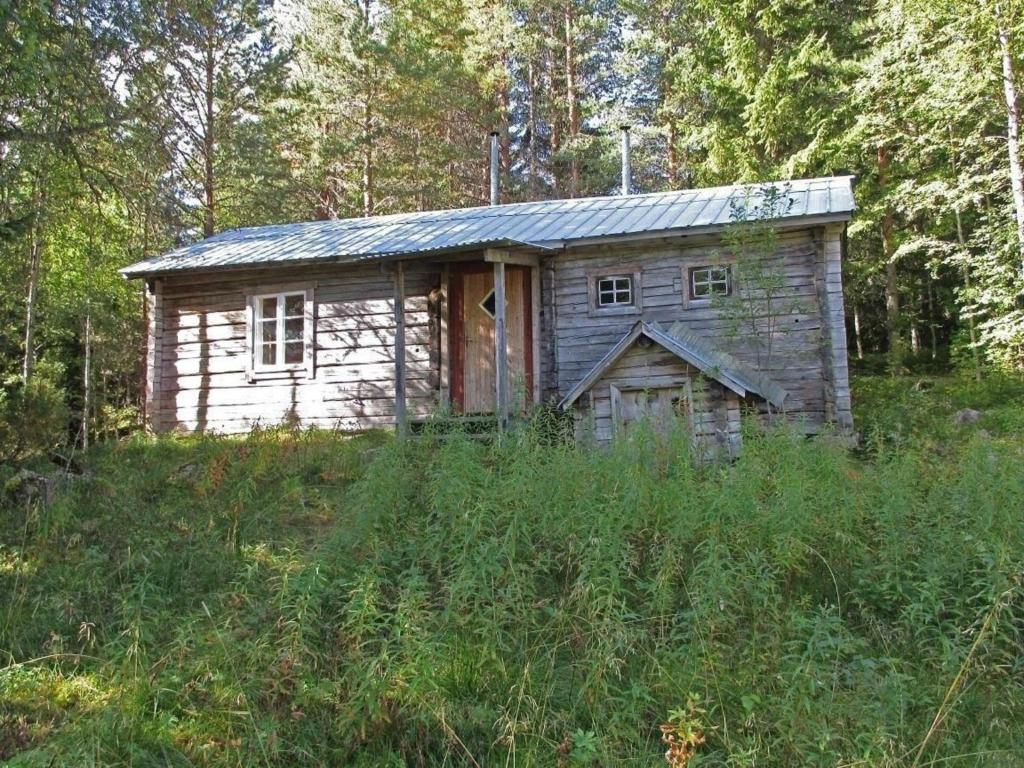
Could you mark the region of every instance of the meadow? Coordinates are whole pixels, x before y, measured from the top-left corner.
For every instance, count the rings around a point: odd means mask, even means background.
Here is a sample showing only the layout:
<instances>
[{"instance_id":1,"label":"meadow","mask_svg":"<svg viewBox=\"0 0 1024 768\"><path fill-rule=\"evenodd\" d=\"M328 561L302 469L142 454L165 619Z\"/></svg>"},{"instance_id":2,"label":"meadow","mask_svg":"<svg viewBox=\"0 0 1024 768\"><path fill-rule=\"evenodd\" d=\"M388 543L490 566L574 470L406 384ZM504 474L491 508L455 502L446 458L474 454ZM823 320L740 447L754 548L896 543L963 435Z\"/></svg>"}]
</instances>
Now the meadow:
<instances>
[{"instance_id":1,"label":"meadow","mask_svg":"<svg viewBox=\"0 0 1024 768\"><path fill-rule=\"evenodd\" d=\"M0 762L13 766L804 766L1021 766L1024 758L1024 380L991 376L987 380L859 378L854 386L860 446L747 428L743 455L731 465L694 463L682 436L641 434L605 453L568 445L543 428L523 429L498 441L430 432L402 443L383 433L354 436L312 431L260 431L245 439L133 437L92 448L49 505L16 492L15 469L3 468L4 498L0 511ZM982 412L976 423L957 425L952 414L966 406Z\"/></svg>"}]
</instances>

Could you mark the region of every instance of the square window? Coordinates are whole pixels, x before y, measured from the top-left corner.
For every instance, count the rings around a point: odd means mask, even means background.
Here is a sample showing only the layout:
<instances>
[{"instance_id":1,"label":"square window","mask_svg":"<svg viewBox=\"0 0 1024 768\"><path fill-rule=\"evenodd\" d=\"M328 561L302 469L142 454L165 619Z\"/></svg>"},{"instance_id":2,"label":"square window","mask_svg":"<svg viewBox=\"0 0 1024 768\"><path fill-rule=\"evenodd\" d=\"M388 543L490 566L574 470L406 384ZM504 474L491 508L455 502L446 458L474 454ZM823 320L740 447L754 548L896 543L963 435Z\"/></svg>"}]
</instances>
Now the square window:
<instances>
[{"instance_id":1,"label":"square window","mask_svg":"<svg viewBox=\"0 0 1024 768\"><path fill-rule=\"evenodd\" d=\"M597 301L598 307L615 307L630 306L634 304L632 277L628 275L616 275L598 278L597 287Z\"/></svg>"},{"instance_id":2,"label":"square window","mask_svg":"<svg viewBox=\"0 0 1024 768\"><path fill-rule=\"evenodd\" d=\"M702 266L689 269L689 291L691 299L709 299L715 296L731 296L731 270L729 266Z\"/></svg>"}]
</instances>

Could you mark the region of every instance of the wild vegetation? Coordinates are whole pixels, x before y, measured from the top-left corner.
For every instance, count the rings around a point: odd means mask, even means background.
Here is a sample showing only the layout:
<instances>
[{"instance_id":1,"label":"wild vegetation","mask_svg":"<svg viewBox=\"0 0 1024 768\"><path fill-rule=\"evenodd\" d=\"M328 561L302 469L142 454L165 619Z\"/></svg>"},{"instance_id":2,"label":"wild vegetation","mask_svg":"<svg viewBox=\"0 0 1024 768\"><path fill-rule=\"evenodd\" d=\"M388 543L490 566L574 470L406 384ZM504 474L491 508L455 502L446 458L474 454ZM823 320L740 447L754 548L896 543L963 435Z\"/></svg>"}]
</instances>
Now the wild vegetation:
<instances>
[{"instance_id":1,"label":"wild vegetation","mask_svg":"<svg viewBox=\"0 0 1024 768\"><path fill-rule=\"evenodd\" d=\"M1022 367L1024 182L1020 153L1020 68L1024 7L1013 2L936 0L336 0L139 0L25 0L0 6L0 418L33 441L0 445L3 457L125 433L141 421L142 287L121 280L117 268L181 243L236 226L483 204L487 202L487 134L500 132L503 201L615 193L618 183L617 126L633 125L635 192L841 173L856 174L859 210L850 228L845 278L851 351L860 358L884 353L894 373L923 361L969 369ZM10 414L63 413L23 431Z\"/></svg>"},{"instance_id":2,"label":"wild vegetation","mask_svg":"<svg viewBox=\"0 0 1024 768\"><path fill-rule=\"evenodd\" d=\"M835 441L750 432L742 458L730 465L694 465L682 438L641 434L605 453L563 443L542 423L498 441L429 433L400 443L385 435L346 436L322 432L257 432L245 439L133 437L94 448L81 457L81 472L46 505L9 479L0 520L0 758L13 766L60 765L497 765L580 766L629 765L1016 766L1024 755L1024 672L1020 650L1024 641L1024 382L1017 378L903 380L884 377L857 381L857 418L866 439L855 454ZM976 422L956 425L951 412L968 405L981 411Z\"/></svg>"}]
</instances>

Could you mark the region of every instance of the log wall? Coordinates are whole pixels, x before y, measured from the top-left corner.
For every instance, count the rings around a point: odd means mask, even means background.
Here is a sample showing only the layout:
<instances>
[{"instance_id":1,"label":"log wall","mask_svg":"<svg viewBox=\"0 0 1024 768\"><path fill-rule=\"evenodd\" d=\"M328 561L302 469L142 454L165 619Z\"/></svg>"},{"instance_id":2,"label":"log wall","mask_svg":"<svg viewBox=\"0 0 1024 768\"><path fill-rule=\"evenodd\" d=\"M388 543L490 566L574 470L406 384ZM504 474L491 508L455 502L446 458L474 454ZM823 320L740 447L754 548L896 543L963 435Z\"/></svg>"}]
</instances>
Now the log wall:
<instances>
[{"instance_id":1,"label":"log wall","mask_svg":"<svg viewBox=\"0 0 1024 768\"><path fill-rule=\"evenodd\" d=\"M623 246L573 248L550 261L550 289L545 310L554 330L550 390L561 393L569 391L639 319L670 324L680 320L688 329L712 339L715 344L750 366L763 370L787 390L786 417L809 432L817 432L826 421L851 426L841 279L841 228L780 231L775 255L768 268L783 279L766 312L767 302L749 298L747 306L756 308L754 321L736 319L741 312L724 308L726 302L744 301L742 276L734 280L733 296L707 304L686 302L686 267L730 262L728 251L719 240L708 239L690 244L682 240ZM640 271L641 311L632 314L602 315L593 310L588 285L592 275L617 266L625 272Z\"/></svg>"},{"instance_id":2,"label":"log wall","mask_svg":"<svg viewBox=\"0 0 1024 768\"><path fill-rule=\"evenodd\" d=\"M150 302L159 321L150 322L155 335L149 353L161 363L153 368L150 419L154 429L242 433L256 426L293 422L306 426L354 429L392 426L395 418L395 346L394 279L390 270L379 265L305 268L279 268L166 278L161 281L159 302ZM314 376L298 371L262 375L251 381L247 374L246 310L247 294L273 288L281 283L314 285ZM441 272L437 265L409 262L405 272L405 300L407 403L409 418L424 417L436 408L439 387L440 331L435 302L430 299L440 285Z\"/></svg>"}]
</instances>

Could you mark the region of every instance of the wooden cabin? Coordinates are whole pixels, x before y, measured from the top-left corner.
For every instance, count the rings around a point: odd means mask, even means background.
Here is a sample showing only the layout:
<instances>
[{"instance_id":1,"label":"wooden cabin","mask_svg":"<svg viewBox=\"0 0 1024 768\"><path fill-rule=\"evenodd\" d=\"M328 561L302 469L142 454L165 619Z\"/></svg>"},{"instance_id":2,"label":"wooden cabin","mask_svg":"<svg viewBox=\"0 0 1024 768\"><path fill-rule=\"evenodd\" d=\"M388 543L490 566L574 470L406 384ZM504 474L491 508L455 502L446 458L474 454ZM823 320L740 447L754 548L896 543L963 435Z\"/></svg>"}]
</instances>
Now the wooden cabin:
<instances>
[{"instance_id":1,"label":"wooden cabin","mask_svg":"<svg viewBox=\"0 0 1024 768\"><path fill-rule=\"evenodd\" d=\"M492 414L502 423L542 402L576 413L581 433L605 443L638 420L672 413L687 418L700 442L736 448L742 409L770 412L813 434L827 424L852 428L841 273L845 227L855 207L850 177L636 195L536 202L247 228L229 231L125 268L126 277L145 279L148 299L147 418L151 429L240 433L259 425L287 423L351 430L408 425L443 410L462 415ZM770 289L752 283L729 234L768 196L786 202L759 224L770 227L772 248L759 265L775 275Z\"/></svg>"}]
</instances>

